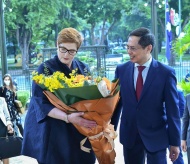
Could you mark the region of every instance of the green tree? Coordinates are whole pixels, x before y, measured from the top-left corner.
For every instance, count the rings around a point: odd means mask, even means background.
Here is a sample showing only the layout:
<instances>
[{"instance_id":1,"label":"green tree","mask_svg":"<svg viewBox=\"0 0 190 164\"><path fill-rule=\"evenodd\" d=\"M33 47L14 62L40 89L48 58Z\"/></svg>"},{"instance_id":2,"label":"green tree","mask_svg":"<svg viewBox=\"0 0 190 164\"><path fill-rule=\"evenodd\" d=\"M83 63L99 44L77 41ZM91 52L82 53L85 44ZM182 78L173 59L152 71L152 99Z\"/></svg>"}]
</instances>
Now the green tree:
<instances>
[{"instance_id":1,"label":"green tree","mask_svg":"<svg viewBox=\"0 0 190 164\"><path fill-rule=\"evenodd\" d=\"M173 49L175 53L179 56L183 56L186 51L190 48L190 21L184 28L184 36L177 38L176 39L173 43Z\"/></svg>"},{"instance_id":2,"label":"green tree","mask_svg":"<svg viewBox=\"0 0 190 164\"><path fill-rule=\"evenodd\" d=\"M5 19L7 32L8 34L11 30L15 35L22 55L22 66L23 70L27 69L28 65L29 57L29 47L32 41L34 42L38 42L44 39L44 35L48 35L52 30L52 26L55 25L61 22L56 22L60 16L61 12L67 3L67 1L51 0L47 2L48 1L42 0L26 0L28 1L22 0L6 0L5 2L6 6L5 15Z\"/></svg>"},{"instance_id":3,"label":"green tree","mask_svg":"<svg viewBox=\"0 0 190 164\"><path fill-rule=\"evenodd\" d=\"M90 0L92 1L84 0L73 0L73 2L72 11L76 13L78 17L82 18L82 19L86 20L87 23L90 24L90 28L91 40L93 46L95 43L95 29L99 26L97 25L101 24L101 26L99 30L101 30L101 35L99 44L102 44L108 34L112 28L114 24L120 20L122 14L121 13L122 10L127 10L128 8L126 4L130 1L128 0L119 0L121 1L115 0L110 1L104 0Z\"/></svg>"}]
</instances>

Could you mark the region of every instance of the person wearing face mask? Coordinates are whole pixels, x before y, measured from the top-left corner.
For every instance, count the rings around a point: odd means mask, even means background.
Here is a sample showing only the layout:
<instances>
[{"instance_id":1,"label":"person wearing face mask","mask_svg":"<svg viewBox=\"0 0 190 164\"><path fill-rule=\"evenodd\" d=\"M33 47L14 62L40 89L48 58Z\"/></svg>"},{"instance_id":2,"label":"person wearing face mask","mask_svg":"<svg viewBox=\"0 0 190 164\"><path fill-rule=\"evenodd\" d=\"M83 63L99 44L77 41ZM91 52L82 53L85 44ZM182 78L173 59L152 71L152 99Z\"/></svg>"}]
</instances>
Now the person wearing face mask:
<instances>
[{"instance_id":1,"label":"person wearing face mask","mask_svg":"<svg viewBox=\"0 0 190 164\"><path fill-rule=\"evenodd\" d=\"M10 74L5 74L3 78L3 85L4 86L0 87L0 97L4 97L7 104L8 109L11 119L16 136L22 137L22 136L17 125L17 123L20 119L19 113L18 112L14 104L14 102L17 98L16 93L16 88L13 84L13 82Z\"/></svg>"}]
</instances>

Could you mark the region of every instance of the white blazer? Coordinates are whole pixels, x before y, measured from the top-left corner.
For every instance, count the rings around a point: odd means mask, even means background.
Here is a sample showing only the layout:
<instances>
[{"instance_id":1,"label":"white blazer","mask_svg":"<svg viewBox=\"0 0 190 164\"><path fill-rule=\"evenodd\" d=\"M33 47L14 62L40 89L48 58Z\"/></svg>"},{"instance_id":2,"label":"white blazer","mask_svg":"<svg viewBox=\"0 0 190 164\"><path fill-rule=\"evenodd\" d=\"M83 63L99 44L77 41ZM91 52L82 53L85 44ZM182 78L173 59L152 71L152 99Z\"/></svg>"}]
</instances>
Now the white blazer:
<instances>
[{"instance_id":1,"label":"white blazer","mask_svg":"<svg viewBox=\"0 0 190 164\"><path fill-rule=\"evenodd\" d=\"M7 106L7 104L4 98L2 97L0 97L0 118L5 125L6 126L10 124L12 125L10 116Z\"/></svg>"}]
</instances>

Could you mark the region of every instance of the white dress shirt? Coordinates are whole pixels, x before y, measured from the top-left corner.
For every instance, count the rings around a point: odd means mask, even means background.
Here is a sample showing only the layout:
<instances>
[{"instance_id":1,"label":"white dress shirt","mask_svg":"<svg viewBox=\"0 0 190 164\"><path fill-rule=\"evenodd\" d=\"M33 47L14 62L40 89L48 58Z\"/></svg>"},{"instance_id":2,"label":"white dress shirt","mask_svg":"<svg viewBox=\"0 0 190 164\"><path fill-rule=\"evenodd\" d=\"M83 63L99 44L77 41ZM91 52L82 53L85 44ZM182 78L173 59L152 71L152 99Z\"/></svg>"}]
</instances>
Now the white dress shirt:
<instances>
[{"instance_id":1,"label":"white dress shirt","mask_svg":"<svg viewBox=\"0 0 190 164\"><path fill-rule=\"evenodd\" d=\"M142 72L143 82L144 85L148 72L148 71L150 67L150 65L152 61L152 55L151 57L147 62L142 65L143 66L145 66L145 68ZM138 70L137 66L141 66L139 64L135 63L134 66L134 87L136 91L136 85L138 74Z\"/></svg>"},{"instance_id":2,"label":"white dress shirt","mask_svg":"<svg viewBox=\"0 0 190 164\"><path fill-rule=\"evenodd\" d=\"M0 118L5 125L6 126L10 124L12 125L10 116L7 106L5 99L2 97L0 97Z\"/></svg>"}]
</instances>

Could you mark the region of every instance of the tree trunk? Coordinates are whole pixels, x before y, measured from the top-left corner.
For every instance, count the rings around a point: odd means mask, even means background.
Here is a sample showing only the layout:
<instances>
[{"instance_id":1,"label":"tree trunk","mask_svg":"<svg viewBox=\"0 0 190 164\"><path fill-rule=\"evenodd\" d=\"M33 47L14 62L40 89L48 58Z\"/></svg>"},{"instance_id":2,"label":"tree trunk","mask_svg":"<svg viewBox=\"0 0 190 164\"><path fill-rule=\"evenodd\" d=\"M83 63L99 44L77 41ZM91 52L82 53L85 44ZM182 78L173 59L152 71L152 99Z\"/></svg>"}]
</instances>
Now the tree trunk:
<instances>
[{"instance_id":1,"label":"tree trunk","mask_svg":"<svg viewBox=\"0 0 190 164\"><path fill-rule=\"evenodd\" d=\"M56 40L57 42L58 33L59 33L58 29L58 25L56 24L54 25L55 29L55 39L54 37L55 41L55 47L57 47L57 43Z\"/></svg>"},{"instance_id":2,"label":"tree trunk","mask_svg":"<svg viewBox=\"0 0 190 164\"><path fill-rule=\"evenodd\" d=\"M107 36L109 33L109 32L112 28L116 22L116 19L113 19L113 22L111 23L109 28L107 29L106 30L105 23L106 25L106 20L103 21L102 34L101 32L102 36L101 34L101 40L100 44L103 45L105 40L107 40L108 43Z\"/></svg>"},{"instance_id":3,"label":"tree trunk","mask_svg":"<svg viewBox=\"0 0 190 164\"><path fill-rule=\"evenodd\" d=\"M91 38L91 44L94 45L95 45L95 39L94 32L95 24L91 24L91 28L90 32Z\"/></svg>"},{"instance_id":4,"label":"tree trunk","mask_svg":"<svg viewBox=\"0 0 190 164\"><path fill-rule=\"evenodd\" d=\"M105 19L103 22L103 23L101 31L101 39L99 44L102 45L103 45L106 37L105 35L106 29L105 25L106 21Z\"/></svg>"},{"instance_id":5,"label":"tree trunk","mask_svg":"<svg viewBox=\"0 0 190 164\"><path fill-rule=\"evenodd\" d=\"M159 16L158 19L161 26L162 31L161 29L162 32L162 35L165 36L165 22L163 25L163 22Z\"/></svg>"},{"instance_id":6,"label":"tree trunk","mask_svg":"<svg viewBox=\"0 0 190 164\"><path fill-rule=\"evenodd\" d=\"M17 41L19 44L19 50L20 48L22 55L21 53L22 57L22 68L23 70L27 70L28 69L29 59L29 46L31 39L31 32L28 28L27 30L26 27L22 25L18 26L19 28L17 30Z\"/></svg>"}]
</instances>

